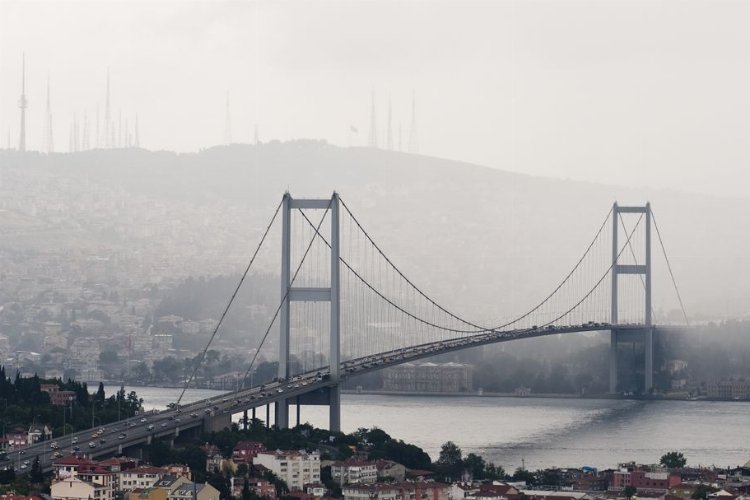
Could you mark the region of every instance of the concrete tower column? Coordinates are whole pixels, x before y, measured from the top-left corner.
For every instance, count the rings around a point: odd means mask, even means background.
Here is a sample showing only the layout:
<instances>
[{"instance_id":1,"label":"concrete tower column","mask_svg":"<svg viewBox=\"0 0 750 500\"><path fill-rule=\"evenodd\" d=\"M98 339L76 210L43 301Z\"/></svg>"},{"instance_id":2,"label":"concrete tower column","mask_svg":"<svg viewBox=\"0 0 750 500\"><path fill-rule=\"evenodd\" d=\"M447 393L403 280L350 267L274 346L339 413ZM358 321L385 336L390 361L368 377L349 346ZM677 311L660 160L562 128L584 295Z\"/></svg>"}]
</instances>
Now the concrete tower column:
<instances>
[{"instance_id":1,"label":"concrete tower column","mask_svg":"<svg viewBox=\"0 0 750 500\"><path fill-rule=\"evenodd\" d=\"M650 203L647 203L645 217L646 221L645 234L645 304L645 320L646 330L644 335L645 349L645 365L644 370L645 374L644 389L647 394L653 391L653 337L652 314L652 284L651 261L651 216Z\"/></svg>"},{"instance_id":2,"label":"concrete tower column","mask_svg":"<svg viewBox=\"0 0 750 500\"><path fill-rule=\"evenodd\" d=\"M612 249L611 286L611 306L610 325L616 325L618 321L618 275L617 271L618 249L618 220L619 214L618 205L615 201L612 211L613 222L612 233L612 240L613 244ZM617 341L617 330L613 328L610 334L610 363L609 390L610 394L615 394L617 391L618 380L617 379L618 372Z\"/></svg>"},{"instance_id":3,"label":"concrete tower column","mask_svg":"<svg viewBox=\"0 0 750 500\"><path fill-rule=\"evenodd\" d=\"M339 217L339 195L334 192L331 203L331 266L330 289L331 293L330 302L330 352L329 356L330 376L331 380L337 384L330 389L329 414L329 430L340 433L340 391L338 382L340 378L340 258Z\"/></svg>"}]
</instances>

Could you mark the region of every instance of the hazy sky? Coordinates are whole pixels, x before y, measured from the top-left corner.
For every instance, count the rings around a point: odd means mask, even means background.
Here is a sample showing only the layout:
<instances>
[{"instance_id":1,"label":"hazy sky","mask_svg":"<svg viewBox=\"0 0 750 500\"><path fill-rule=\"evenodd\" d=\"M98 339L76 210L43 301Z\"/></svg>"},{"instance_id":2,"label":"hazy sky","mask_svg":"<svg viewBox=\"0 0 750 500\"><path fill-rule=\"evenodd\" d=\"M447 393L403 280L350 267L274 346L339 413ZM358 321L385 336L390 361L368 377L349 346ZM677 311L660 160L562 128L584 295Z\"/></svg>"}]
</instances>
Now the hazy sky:
<instances>
[{"instance_id":1,"label":"hazy sky","mask_svg":"<svg viewBox=\"0 0 750 500\"><path fill-rule=\"evenodd\" d=\"M394 136L401 126L404 145L409 137L411 89L416 91L420 152L526 173L604 182L746 196L750 173L750 2L616 1L424 2L345 1L265 2L138 2L0 1L0 145L4 148L8 131L17 144L21 51L27 54L29 148L39 148L43 126L44 96L47 74L51 76L56 149L67 150L69 123L85 111L94 126L97 104L103 114L106 67L111 69L113 115L132 121L137 111L143 147L191 151L223 142L226 94L230 94L233 141L251 142L256 122L262 139L322 138L339 145L366 143L369 131L371 90L376 92L379 137L384 141L388 100L392 99ZM350 124L360 131L350 136Z\"/></svg>"}]
</instances>

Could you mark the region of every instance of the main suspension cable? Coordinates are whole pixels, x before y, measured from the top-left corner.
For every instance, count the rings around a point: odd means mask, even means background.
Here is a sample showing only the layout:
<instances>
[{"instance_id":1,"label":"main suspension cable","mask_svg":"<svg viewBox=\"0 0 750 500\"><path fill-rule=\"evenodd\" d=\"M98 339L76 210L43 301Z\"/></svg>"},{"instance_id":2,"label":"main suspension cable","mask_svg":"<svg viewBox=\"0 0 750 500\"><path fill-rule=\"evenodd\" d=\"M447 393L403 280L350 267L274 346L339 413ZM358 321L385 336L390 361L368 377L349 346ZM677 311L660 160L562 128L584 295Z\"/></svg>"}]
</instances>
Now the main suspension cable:
<instances>
[{"instance_id":1,"label":"main suspension cable","mask_svg":"<svg viewBox=\"0 0 750 500\"><path fill-rule=\"evenodd\" d=\"M419 294L434 306L446 314L460 322L473 327L481 331L488 330L486 328L466 320L454 314L443 307L431 298L402 273L400 269L396 266L375 242L353 214L342 198L340 198L341 204L360 230L377 251L405 282L409 284Z\"/></svg>"}]
</instances>

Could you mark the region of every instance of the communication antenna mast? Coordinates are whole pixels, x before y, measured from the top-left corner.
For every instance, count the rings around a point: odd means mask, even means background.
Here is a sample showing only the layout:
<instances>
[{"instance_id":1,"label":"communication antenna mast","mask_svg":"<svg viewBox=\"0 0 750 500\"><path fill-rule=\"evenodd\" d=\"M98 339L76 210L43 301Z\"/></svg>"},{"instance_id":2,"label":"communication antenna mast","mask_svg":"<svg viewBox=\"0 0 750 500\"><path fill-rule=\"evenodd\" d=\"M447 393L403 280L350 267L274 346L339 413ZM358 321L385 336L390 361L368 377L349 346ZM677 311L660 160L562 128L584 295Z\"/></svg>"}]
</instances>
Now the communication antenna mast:
<instances>
[{"instance_id":1,"label":"communication antenna mast","mask_svg":"<svg viewBox=\"0 0 750 500\"><path fill-rule=\"evenodd\" d=\"M227 145L232 144L231 131L230 103L229 91L227 91L226 98L225 123L224 140Z\"/></svg>"},{"instance_id":2,"label":"communication antenna mast","mask_svg":"<svg viewBox=\"0 0 750 500\"><path fill-rule=\"evenodd\" d=\"M140 147L139 130L139 124L138 115L136 112L135 121L135 131L134 144L136 148Z\"/></svg>"},{"instance_id":3,"label":"communication antenna mast","mask_svg":"<svg viewBox=\"0 0 750 500\"><path fill-rule=\"evenodd\" d=\"M368 145L372 148L378 148L377 125L375 105L375 92L373 89L371 100L371 121L370 128Z\"/></svg>"},{"instance_id":4,"label":"communication antenna mast","mask_svg":"<svg viewBox=\"0 0 750 500\"><path fill-rule=\"evenodd\" d=\"M46 122L45 127L44 148L46 153L52 153L54 150L54 145L52 124L51 101L50 78L48 73L47 87L46 106Z\"/></svg>"},{"instance_id":5,"label":"communication antenna mast","mask_svg":"<svg viewBox=\"0 0 750 500\"><path fill-rule=\"evenodd\" d=\"M409 139L409 152L417 154L419 149L418 146L417 126L416 117L416 102L415 91L413 91L412 100L412 118L410 134Z\"/></svg>"},{"instance_id":6,"label":"communication antenna mast","mask_svg":"<svg viewBox=\"0 0 750 500\"><path fill-rule=\"evenodd\" d=\"M26 151L26 134L25 111L28 105L28 102L25 93L25 51L22 56L22 84L21 95L18 102L18 105L21 111L20 122L19 151L23 152Z\"/></svg>"},{"instance_id":7,"label":"communication antenna mast","mask_svg":"<svg viewBox=\"0 0 750 500\"><path fill-rule=\"evenodd\" d=\"M388 109L387 135L387 149L392 150L394 149L392 129L392 104L389 96Z\"/></svg>"},{"instance_id":8,"label":"communication antenna mast","mask_svg":"<svg viewBox=\"0 0 750 500\"><path fill-rule=\"evenodd\" d=\"M112 145L111 115L110 104L110 76L109 67L107 68L106 87L105 114L104 119L104 131L105 137L104 146L109 149Z\"/></svg>"}]
</instances>

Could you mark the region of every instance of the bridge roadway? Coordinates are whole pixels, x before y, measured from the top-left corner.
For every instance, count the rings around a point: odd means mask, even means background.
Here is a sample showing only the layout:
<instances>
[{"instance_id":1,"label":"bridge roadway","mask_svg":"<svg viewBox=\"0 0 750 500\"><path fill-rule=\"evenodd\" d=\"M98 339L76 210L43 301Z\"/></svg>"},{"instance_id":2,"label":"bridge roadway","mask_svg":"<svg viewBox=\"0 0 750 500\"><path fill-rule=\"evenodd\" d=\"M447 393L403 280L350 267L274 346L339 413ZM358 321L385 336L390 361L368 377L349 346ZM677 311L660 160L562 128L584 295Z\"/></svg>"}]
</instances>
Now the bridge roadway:
<instances>
[{"instance_id":1,"label":"bridge roadway","mask_svg":"<svg viewBox=\"0 0 750 500\"><path fill-rule=\"evenodd\" d=\"M138 416L39 443L8 453L8 460L0 462L0 469L12 465L18 475L29 472L34 459L38 457L44 470L51 470L53 461L62 456L77 453L84 453L92 458L100 458L122 453L126 449L148 444L154 439L173 439L185 432L200 428L217 429L228 426L232 415L285 399L292 401L298 396L324 390L337 384L330 378L328 368L318 370L298 375L285 381L269 383L183 405L178 409L148 412ZM454 339L432 342L341 362L340 380L411 361L478 346L515 340L567 333L610 330L627 331L643 330L645 325L629 324L612 325L605 323L588 323L583 325L559 326L501 331L491 331ZM50 447L54 441L60 446L57 451Z\"/></svg>"}]
</instances>

